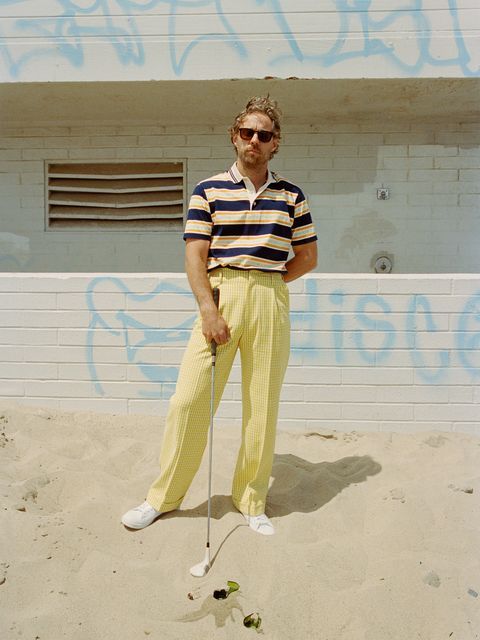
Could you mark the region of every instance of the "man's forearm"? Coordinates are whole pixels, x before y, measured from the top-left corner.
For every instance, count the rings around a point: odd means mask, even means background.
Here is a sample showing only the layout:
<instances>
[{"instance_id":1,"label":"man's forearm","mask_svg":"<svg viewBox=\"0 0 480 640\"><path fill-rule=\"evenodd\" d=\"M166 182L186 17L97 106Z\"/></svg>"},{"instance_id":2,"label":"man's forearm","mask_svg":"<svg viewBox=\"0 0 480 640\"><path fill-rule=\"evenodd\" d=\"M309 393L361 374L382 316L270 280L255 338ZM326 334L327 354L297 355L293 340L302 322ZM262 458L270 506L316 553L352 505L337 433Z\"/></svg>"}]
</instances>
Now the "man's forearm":
<instances>
[{"instance_id":1,"label":"man's forearm","mask_svg":"<svg viewBox=\"0 0 480 640\"><path fill-rule=\"evenodd\" d=\"M217 315L218 311L213 300L212 289L207 274L206 265L202 257L196 254L190 255L187 254L185 264L189 284L198 304L201 316L204 317L213 314Z\"/></svg>"},{"instance_id":2,"label":"man's forearm","mask_svg":"<svg viewBox=\"0 0 480 640\"><path fill-rule=\"evenodd\" d=\"M285 282L290 282L313 270L317 264L317 258L316 245L311 242L312 246L305 245L305 249L295 254L286 264L287 272L282 275Z\"/></svg>"},{"instance_id":3,"label":"man's forearm","mask_svg":"<svg viewBox=\"0 0 480 640\"><path fill-rule=\"evenodd\" d=\"M209 243L202 241L187 243L185 266L190 286L198 304L202 321L202 332L209 344L213 340L218 344L225 344L230 338L230 331L228 326L219 311L213 299L212 289L207 272L207 263Z\"/></svg>"}]
</instances>

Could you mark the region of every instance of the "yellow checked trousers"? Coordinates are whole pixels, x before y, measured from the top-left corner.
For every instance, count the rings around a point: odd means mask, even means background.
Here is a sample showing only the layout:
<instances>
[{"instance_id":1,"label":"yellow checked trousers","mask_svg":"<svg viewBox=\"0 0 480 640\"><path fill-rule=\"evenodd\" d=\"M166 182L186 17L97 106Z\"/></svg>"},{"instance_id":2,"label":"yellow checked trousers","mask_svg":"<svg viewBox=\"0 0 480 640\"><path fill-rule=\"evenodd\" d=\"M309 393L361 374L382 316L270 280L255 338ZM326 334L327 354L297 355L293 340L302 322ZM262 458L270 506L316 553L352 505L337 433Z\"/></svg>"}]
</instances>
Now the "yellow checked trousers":
<instances>
[{"instance_id":1,"label":"yellow checked trousers","mask_svg":"<svg viewBox=\"0 0 480 640\"><path fill-rule=\"evenodd\" d=\"M218 268L209 273L211 286L220 289L220 312L230 328L231 338L228 343L217 347L214 406L216 412L238 348L241 355L242 385L242 437L232 485L232 500L238 510L249 515L258 515L264 512L273 460L277 417L281 388L289 356L290 344L289 299L288 289L280 273L270 273L253 270L244 271L225 268ZM210 420L211 356L210 347L202 333L202 323L199 317L195 324L181 365L175 393L171 398L160 457L160 474L150 488L146 499L156 510L164 512L173 510L179 507L199 467L207 443Z\"/></svg>"}]
</instances>

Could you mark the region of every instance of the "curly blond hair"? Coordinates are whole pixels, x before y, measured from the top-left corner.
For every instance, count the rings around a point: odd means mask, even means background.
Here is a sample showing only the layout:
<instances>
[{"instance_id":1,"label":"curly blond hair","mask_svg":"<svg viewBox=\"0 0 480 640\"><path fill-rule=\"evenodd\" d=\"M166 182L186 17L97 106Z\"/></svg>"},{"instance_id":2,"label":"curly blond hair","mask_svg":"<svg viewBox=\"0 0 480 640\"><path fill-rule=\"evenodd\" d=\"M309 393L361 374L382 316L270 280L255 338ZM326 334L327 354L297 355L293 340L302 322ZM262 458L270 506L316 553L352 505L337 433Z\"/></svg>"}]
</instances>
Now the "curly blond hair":
<instances>
[{"instance_id":1,"label":"curly blond hair","mask_svg":"<svg viewBox=\"0 0 480 640\"><path fill-rule=\"evenodd\" d=\"M246 116L256 112L263 113L271 119L273 123L273 129L274 135L277 140L280 140L281 136L281 127L280 122L281 112L276 101L271 99L269 95L259 97L257 96L250 99L244 109L236 116L232 125L229 129L230 136L233 144L233 136L237 134ZM273 151L272 156L278 151L278 146L277 149Z\"/></svg>"}]
</instances>

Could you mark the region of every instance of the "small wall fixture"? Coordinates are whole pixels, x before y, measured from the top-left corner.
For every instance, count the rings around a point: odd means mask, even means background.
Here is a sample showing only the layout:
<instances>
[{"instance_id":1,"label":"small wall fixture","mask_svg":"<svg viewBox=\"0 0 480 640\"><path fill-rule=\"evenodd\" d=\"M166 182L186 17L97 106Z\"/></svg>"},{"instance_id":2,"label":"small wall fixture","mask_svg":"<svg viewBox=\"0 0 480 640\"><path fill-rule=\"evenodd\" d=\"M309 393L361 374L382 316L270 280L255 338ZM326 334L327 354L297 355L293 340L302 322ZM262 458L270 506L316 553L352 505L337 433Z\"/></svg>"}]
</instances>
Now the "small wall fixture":
<instances>
[{"instance_id":1,"label":"small wall fixture","mask_svg":"<svg viewBox=\"0 0 480 640\"><path fill-rule=\"evenodd\" d=\"M379 256L375 261L374 269L376 273L391 273L392 269L392 262L390 258L386 256Z\"/></svg>"},{"instance_id":2,"label":"small wall fixture","mask_svg":"<svg viewBox=\"0 0 480 640\"><path fill-rule=\"evenodd\" d=\"M377 188L377 199L380 200L388 200L390 197L389 189L385 187L382 186L381 188Z\"/></svg>"}]
</instances>

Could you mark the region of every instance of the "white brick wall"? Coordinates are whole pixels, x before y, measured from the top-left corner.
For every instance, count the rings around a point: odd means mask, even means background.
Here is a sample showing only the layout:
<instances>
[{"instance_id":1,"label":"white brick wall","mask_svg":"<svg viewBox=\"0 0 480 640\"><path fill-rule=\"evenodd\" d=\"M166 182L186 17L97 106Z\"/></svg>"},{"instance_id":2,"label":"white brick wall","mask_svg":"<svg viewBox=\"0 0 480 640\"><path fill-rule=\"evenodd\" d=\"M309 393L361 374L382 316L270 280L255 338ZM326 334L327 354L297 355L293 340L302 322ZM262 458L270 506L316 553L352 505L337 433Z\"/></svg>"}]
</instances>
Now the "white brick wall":
<instances>
[{"instance_id":1,"label":"white brick wall","mask_svg":"<svg viewBox=\"0 0 480 640\"><path fill-rule=\"evenodd\" d=\"M282 394L279 427L302 430L453 430L480 433L479 389L480 371L480 330L477 317L480 312L480 276L444 274L435 276L311 275L291 284L292 353ZM178 368L196 309L183 274L128 274L5 274L0 277L0 397L25 403L69 410L165 414L176 379ZM239 424L241 417L240 368L236 362L218 413L218 424Z\"/></svg>"},{"instance_id":2,"label":"white brick wall","mask_svg":"<svg viewBox=\"0 0 480 640\"><path fill-rule=\"evenodd\" d=\"M480 234L480 132L478 123L432 122L422 123L332 123L286 127L279 153L271 166L302 186L308 195L319 236L319 272L372 272L372 257L381 251L393 255L395 273L423 273L480 272L480 254L478 246ZM180 231L159 233L45 232L44 161L56 157L73 160L106 160L183 158L187 161L188 193L196 182L228 167L233 160L233 154L226 130L229 122L215 126L163 127L140 124L102 126L38 127L4 129L0 145L0 271L99 272L183 272L183 244ZM383 202L376 199L376 189L383 184L391 189L391 199Z\"/></svg>"}]
</instances>

